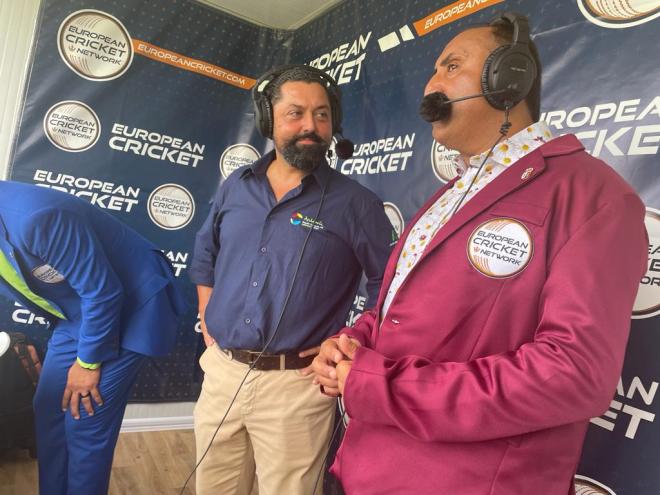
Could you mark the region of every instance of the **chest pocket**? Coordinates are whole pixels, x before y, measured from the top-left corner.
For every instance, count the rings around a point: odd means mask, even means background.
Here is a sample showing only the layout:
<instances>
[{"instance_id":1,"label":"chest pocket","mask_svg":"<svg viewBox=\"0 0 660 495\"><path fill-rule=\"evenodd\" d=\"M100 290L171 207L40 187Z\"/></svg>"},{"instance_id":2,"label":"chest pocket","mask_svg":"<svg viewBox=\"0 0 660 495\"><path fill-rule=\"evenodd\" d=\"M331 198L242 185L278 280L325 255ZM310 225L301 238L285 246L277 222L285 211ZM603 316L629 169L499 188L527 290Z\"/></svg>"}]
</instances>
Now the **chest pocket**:
<instances>
[{"instance_id":1,"label":"chest pocket","mask_svg":"<svg viewBox=\"0 0 660 495\"><path fill-rule=\"evenodd\" d=\"M310 234L305 250L306 254L305 257L308 257L309 252L312 259L322 255L327 249L331 250L332 243L336 241L334 234L328 232L325 228L323 229L312 230L311 233L309 228L298 225L299 226L289 226L293 231L293 235L296 240L297 252L301 250L306 238ZM312 256L310 252L315 253Z\"/></svg>"},{"instance_id":2,"label":"chest pocket","mask_svg":"<svg viewBox=\"0 0 660 495\"><path fill-rule=\"evenodd\" d=\"M319 282L333 276L332 272L346 273L347 277L354 269L354 256L350 245L344 239L341 232L335 232L326 221L323 229L317 229L312 231L307 244L301 266L303 272L315 277ZM295 234L298 240L298 246L295 251L299 253L302 248L305 238L310 230L306 227L290 226L295 230Z\"/></svg>"},{"instance_id":3,"label":"chest pocket","mask_svg":"<svg viewBox=\"0 0 660 495\"><path fill-rule=\"evenodd\" d=\"M542 226L545 222L549 211L549 207L517 202L501 201L494 205L489 212L490 216L505 217L515 219L525 223L530 223L537 226Z\"/></svg>"}]
</instances>

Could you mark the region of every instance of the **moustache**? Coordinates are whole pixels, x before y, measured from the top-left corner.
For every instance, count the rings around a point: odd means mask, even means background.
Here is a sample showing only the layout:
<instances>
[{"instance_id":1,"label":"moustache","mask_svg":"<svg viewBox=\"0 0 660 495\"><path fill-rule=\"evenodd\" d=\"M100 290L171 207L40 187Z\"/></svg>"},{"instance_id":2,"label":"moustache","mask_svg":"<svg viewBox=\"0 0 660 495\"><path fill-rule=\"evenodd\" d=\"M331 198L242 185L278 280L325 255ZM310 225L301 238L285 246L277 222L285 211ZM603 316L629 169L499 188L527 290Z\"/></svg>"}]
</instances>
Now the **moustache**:
<instances>
[{"instance_id":1,"label":"moustache","mask_svg":"<svg viewBox=\"0 0 660 495\"><path fill-rule=\"evenodd\" d=\"M295 144L299 141L304 139L308 139L313 141L317 143L325 143L322 138L315 133L314 132L310 132L310 133L301 134L301 135L295 137L293 141Z\"/></svg>"},{"instance_id":2,"label":"moustache","mask_svg":"<svg viewBox=\"0 0 660 495\"><path fill-rule=\"evenodd\" d=\"M452 105L449 101L449 98L443 93L439 92L435 92L424 96L420 104L419 111L420 116L427 122L446 121L450 118L452 110Z\"/></svg>"}]
</instances>

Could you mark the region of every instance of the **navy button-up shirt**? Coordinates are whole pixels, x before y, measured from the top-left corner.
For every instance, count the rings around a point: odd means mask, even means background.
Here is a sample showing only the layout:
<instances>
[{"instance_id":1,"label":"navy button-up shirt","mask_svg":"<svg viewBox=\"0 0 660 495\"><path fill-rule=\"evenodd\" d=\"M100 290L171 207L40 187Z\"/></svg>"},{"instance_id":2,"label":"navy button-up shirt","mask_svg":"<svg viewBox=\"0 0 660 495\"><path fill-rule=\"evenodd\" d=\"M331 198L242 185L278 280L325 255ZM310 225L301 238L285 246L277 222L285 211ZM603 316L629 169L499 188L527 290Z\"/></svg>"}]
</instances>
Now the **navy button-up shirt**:
<instances>
[{"instance_id":1,"label":"navy button-up shirt","mask_svg":"<svg viewBox=\"0 0 660 495\"><path fill-rule=\"evenodd\" d=\"M276 155L272 151L250 166L235 170L218 189L209 214L197 236L189 274L195 284L214 288L205 313L205 321L210 334L222 348L261 350L273 333L290 287L306 235L311 232L278 332L266 351L272 353L303 350L315 346L343 327L363 271L367 278L367 288L370 305L375 304L393 238L393 230L378 197L363 186L332 169L324 163L303 179L301 185L289 192L277 203L265 172Z\"/></svg>"}]
</instances>

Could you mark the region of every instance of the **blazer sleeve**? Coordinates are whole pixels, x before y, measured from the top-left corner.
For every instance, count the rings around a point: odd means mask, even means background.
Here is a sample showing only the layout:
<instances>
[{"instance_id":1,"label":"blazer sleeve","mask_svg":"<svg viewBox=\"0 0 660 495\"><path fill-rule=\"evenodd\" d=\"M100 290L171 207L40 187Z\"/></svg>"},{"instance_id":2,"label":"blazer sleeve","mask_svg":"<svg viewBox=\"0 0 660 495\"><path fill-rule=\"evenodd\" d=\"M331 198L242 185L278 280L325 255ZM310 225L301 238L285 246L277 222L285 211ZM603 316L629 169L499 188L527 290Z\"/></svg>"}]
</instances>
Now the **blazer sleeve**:
<instances>
[{"instance_id":1,"label":"blazer sleeve","mask_svg":"<svg viewBox=\"0 0 660 495\"><path fill-rule=\"evenodd\" d=\"M119 350L120 322L124 292L121 283L106 256L103 247L84 217L73 211L56 207L35 212L23 225L23 238L29 250L49 264L64 276L67 282L80 297L81 323L78 340L78 358L89 363L103 362L116 356Z\"/></svg>"},{"instance_id":2,"label":"blazer sleeve","mask_svg":"<svg viewBox=\"0 0 660 495\"><path fill-rule=\"evenodd\" d=\"M646 270L648 243L643 222L645 208L635 194L626 194L602 207L573 234L550 263L548 275L539 300L540 316L533 340L510 352L487 356L465 362L434 362L415 356L389 359L368 348L359 348L346 382L344 401L348 414L355 419L375 424L393 426L422 441L481 441L518 435L584 420L601 414L608 406L620 374L630 327L630 317L639 282Z\"/></svg>"},{"instance_id":3,"label":"blazer sleeve","mask_svg":"<svg viewBox=\"0 0 660 495\"><path fill-rule=\"evenodd\" d=\"M363 346L371 347L370 346L371 333L376 319L376 309L373 308L364 312L360 316L351 327L344 327L340 332L332 337L338 337L342 334L346 334L348 336L357 340Z\"/></svg>"}]
</instances>

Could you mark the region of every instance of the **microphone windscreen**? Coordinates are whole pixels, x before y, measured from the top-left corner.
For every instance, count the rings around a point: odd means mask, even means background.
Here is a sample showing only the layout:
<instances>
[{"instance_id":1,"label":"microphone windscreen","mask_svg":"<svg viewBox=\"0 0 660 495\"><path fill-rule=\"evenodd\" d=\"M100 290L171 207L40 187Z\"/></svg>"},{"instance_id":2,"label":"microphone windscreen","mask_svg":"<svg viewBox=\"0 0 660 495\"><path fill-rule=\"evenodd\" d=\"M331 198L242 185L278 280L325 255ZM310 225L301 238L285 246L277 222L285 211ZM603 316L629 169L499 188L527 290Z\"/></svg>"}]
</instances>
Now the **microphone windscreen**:
<instances>
[{"instance_id":1,"label":"microphone windscreen","mask_svg":"<svg viewBox=\"0 0 660 495\"><path fill-rule=\"evenodd\" d=\"M335 152L338 158L344 160L349 158L353 155L354 149L354 143L347 139L342 137L340 140L338 140L335 146Z\"/></svg>"},{"instance_id":2,"label":"microphone windscreen","mask_svg":"<svg viewBox=\"0 0 660 495\"><path fill-rule=\"evenodd\" d=\"M422 99L419 110L420 116L426 121L431 123L433 122L447 120L451 114L451 104L448 98L444 93L436 92L427 95Z\"/></svg>"}]
</instances>

